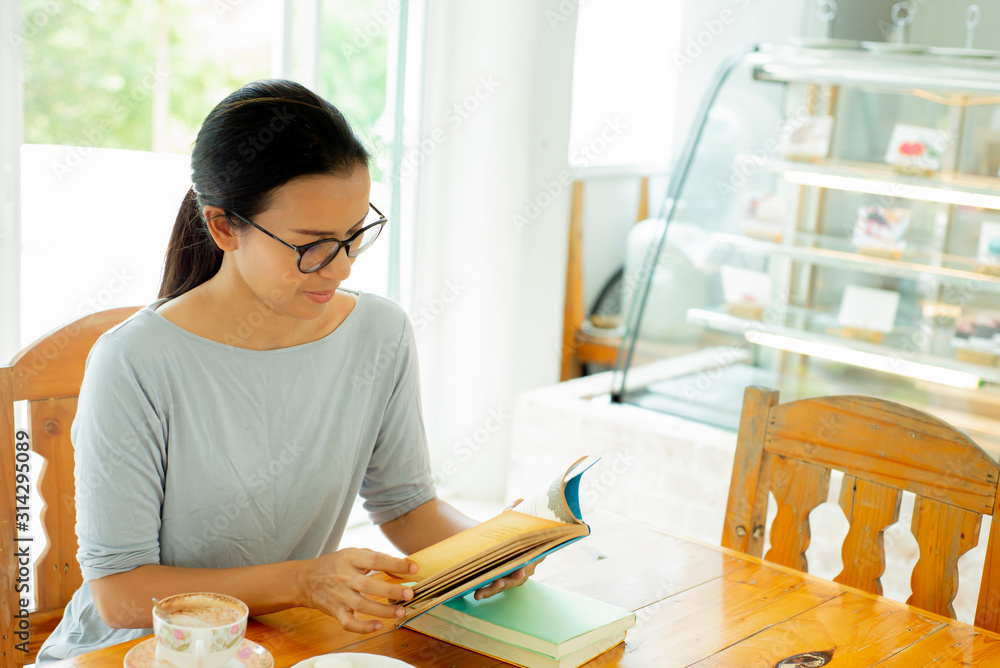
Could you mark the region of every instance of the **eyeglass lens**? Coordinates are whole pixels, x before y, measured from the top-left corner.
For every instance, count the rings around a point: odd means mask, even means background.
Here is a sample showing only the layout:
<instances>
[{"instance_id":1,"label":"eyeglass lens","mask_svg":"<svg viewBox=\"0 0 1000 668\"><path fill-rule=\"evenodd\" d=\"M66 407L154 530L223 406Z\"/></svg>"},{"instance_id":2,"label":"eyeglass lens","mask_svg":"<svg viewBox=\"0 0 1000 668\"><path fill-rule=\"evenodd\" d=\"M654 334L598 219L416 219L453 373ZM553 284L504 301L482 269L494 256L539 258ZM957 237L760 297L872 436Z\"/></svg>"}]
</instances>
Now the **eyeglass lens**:
<instances>
[{"instance_id":1,"label":"eyeglass lens","mask_svg":"<svg viewBox=\"0 0 1000 668\"><path fill-rule=\"evenodd\" d=\"M300 270L307 273L319 270L333 260L343 244L335 239L331 241L313 246L303 253L299 263ZM355 258L372 245L381 232L383 225L372 225L379 219L379 215L371 215L364 223L367 229L359 236L351 240L346 250L349 257Z\"/></svg>"}]
</instances>

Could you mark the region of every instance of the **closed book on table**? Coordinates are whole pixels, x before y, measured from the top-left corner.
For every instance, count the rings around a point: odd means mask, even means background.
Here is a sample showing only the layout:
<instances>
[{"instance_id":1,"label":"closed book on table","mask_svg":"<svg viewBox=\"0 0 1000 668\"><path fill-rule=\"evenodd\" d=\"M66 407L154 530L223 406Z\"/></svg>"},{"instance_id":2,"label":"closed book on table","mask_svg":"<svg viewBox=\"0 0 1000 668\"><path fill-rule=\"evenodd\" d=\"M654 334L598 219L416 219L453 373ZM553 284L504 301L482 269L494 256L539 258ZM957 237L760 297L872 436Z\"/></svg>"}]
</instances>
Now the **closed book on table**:
<instances>
[{"instance_id":1,"label":"closed book on table","mask_svg":"<svg viewBox=\"0 0 1000 668\"><path fill-rule=\"evenodd\" d=\"M634 612L533 580L529 580L522 585L477 602L473 593L441 604L407 622L407 627L439 639L528 668L571 667L578 666L622 641L628 628L635 624Z\"/></svg>"}]
</instances>

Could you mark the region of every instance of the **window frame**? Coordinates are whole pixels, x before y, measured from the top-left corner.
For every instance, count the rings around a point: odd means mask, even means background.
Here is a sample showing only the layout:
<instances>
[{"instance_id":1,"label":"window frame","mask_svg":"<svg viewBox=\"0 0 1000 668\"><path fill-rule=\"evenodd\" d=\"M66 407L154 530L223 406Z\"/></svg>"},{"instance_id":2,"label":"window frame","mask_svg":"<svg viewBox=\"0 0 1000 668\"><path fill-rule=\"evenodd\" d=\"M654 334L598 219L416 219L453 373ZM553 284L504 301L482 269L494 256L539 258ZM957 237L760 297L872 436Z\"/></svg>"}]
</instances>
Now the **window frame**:
<instances>
[{"instance_id":1,"label":"window frame","mask_svg":"<svg viewBox=\"0 0 1000 668\"><path fill-rule=\"evenodd\" d=\"M0 3L0 35L6 36L0 57L0 176L0 280L0 354L5 364L20 348L21 296L20 173L20 152L23 141L24 113L23 90L23 56L22 45L24 32L21 1Z\"/></svg>"},{"instance_id":2,"label":"window frame","mask_svg":"<svg viewBox=\"0 0 1000 668\"><path fill-rule=\"evenodd\" d=\"M24 142L23 37L25 33L25 19L21 0L0 3L0 32L7 44L0 45L0 171L3 177L0 181L0 357L6 363L21 349L22 305L21 148ZM300 80L304 85L315 87L323 42L320 32L322 0L284 0L275 7L276 30L271 66L271 76ZM422 50L421 27L411 31L411 8L415 3L417 21L423 15L422 4L399 0L399 7L391 34L395 40L390 49L388 69L394 131L390 174L399 174L404 153L403 118L404 108L419 108L412 82L406 80L407 55L418 79L422 63L413 64L412 56ZM387 295L398 302L409 295L401 295L401 267L412 266L412 249L404 252L404 238L412 238L413 230L403 230L400 220L412 220L416 202L402 200L413 196L413 190L393 177L391 181L389 218L395 225L394 233L389 236L389 266L387 280ZM304 47L294 39L297 20L317 27ZM407 39L415 31L417 40Z\"/></svg>"}]
</instances>

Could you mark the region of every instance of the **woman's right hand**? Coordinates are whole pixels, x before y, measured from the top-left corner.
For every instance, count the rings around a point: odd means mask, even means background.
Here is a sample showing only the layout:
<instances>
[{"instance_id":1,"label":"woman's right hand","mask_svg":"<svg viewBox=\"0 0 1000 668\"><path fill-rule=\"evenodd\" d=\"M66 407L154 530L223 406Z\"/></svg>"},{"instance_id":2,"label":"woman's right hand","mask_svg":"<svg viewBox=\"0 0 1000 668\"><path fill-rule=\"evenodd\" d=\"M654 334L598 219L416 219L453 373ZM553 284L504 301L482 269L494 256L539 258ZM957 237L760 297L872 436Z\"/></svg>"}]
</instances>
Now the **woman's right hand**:
<instances>
[{"instance_id":1,"label":"woman's right hand","mask_svg":"<svg viewBox=\"0 0 1000 668\"><path fill-rule=\"evenodd\" d=\"M382 622L378 620L361 620L354 617L357 612L385 618L400 618L406 613L403 607L375 601L369 597L380 597L388 599L411 600L413 596L413 589L367 576L370 571L383 571L396 574L416 574L418 565L409 560L361 548L345 548L321 557L303 562L303 569L300 576L300 597L304 605L317 609L336 618L345 630L360 633L369 633L382 629Z\"/></svg>"}]
</instances>

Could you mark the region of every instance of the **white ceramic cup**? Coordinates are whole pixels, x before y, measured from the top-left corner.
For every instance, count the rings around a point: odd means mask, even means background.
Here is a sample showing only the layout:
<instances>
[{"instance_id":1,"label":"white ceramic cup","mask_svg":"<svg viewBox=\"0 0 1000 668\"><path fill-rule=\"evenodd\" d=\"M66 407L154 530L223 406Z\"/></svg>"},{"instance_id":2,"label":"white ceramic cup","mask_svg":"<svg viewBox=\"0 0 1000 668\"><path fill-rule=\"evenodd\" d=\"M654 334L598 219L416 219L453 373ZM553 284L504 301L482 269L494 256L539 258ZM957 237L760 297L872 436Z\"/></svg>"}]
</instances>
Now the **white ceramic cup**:
<instances>
[{"instance_id":1,"label":"white ceramic cup","mask_svg":"<svg viewBox=\"0 0 1000 668\"><path fill-rule=\"evenodd\" d=\"M248 607L240 600L226 595L204 592L197 592L176 595L163 599L160 603L170 619L164 619L153 609L153 625L156 642L156 659L162 661L167 661L177 668L220 668L229 662L238 650L246 630Z\"/></svg>"}]
</instances>

